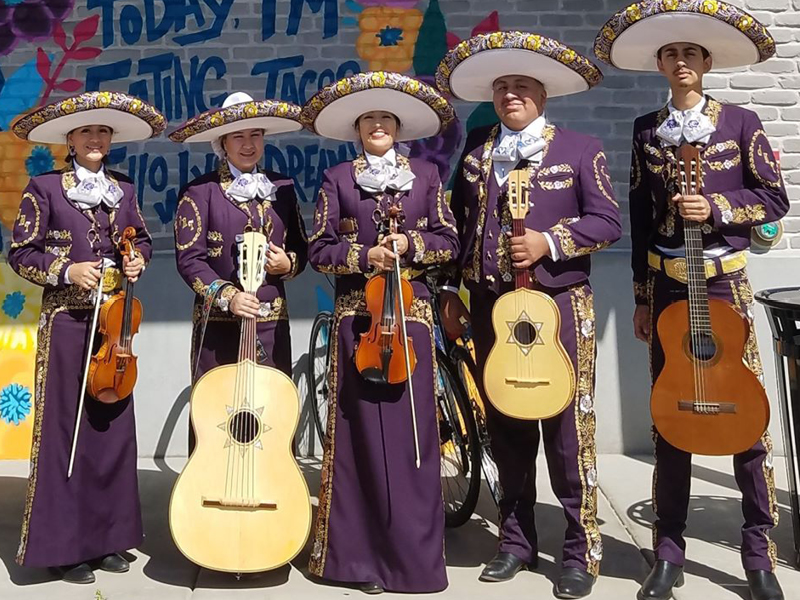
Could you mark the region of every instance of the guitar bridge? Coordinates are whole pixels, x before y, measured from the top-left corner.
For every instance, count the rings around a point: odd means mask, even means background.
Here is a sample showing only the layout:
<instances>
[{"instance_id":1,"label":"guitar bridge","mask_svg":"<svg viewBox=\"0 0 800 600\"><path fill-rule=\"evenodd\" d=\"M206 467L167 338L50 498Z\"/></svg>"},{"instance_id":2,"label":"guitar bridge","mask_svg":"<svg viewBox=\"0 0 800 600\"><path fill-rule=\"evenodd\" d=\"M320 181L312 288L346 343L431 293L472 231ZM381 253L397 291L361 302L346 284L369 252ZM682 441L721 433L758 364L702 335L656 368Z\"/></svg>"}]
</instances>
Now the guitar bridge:
<instances>
[{"instance_id":1,"label":"guitar bridge","mask_svg":"<svg viewBox=\"0 0 800 600\"><path fill-rule=\"evenodd\" d=\"M505 377L506 384L523 387L533 387L543 385L550 385L550 379L536 378Z\"/></svg>"},{"instance_id":2,"label":"guitar bridge","mask_svg":"<svg viewBox=\"0 0 800 600\"><path fill-rule=\"evenodd\" d=\"M251 499L213 498L202 497L202 507L213 507L225 509L242 510L277 510L277 504L272 502L268 502Z\"/></svg>"},{"instance_id":3,"label":"guitar bridge","mask_svg":"<svg viewBox=\"0 0 800 600\"><path fill-rule=\"evenodd\" d=\"M717 402L683 401L678 401L678 411L693 412L697 414L708 415L715 415L723 413L728 414L734 414L737 412L735 403Z\"/></svg>"}]
</instances>

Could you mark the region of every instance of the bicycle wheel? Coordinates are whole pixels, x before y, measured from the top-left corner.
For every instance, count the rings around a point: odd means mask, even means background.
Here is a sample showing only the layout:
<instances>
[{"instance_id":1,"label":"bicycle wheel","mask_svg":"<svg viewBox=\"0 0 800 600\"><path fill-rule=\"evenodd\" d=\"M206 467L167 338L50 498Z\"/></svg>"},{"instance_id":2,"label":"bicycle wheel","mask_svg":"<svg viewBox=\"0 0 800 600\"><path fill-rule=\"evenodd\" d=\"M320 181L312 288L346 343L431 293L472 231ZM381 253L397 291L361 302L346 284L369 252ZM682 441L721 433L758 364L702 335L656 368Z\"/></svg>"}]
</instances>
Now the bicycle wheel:
<instances>
[{"instance_id":1,"label":"bicycle wheel","mask_svg":"<svg viewBox=\"0 0 800 600\"><path fill-rule=\"evenodd\" d=\"M454 346L451 351L451 359L456 365L456 370L460 377L464 388L469 398L476 424L477 436L479 441L481 469L493 499L498 506L501 496L501 490L497 467L492 455L489 432L487 428L485 411L486 401L480 394L480 389L477 384L477 367L471 353L465 346Z\"/></svg>"},{"instance_id":2,"label":"bicycle wheel","mask_svg":"<svg viewBox=\"0 0 800 600\"><path fill-rule=\"evenodd\" d=\"M323 311L318 314L313 323L308 352L308 398L319 439L323 444L327 441L326 434L328 416L329 396L329 380L328 375L330 363L330 337L332 333L333 318L331 312Z\"/></svg>"},{"instance_id":3,"label":"bicycle wheel","mask_svg":"<svg viewBox=\"0 0 800 600\"><path fill-rule=\"evenodd\" d=\"M480 449L475 421L468 399L461 381L447 355L437 349L438 372L435 386L440 435L441 457L441 475L445 515L445 523L447 527L456 527L465 524L475 510L480 490Z\"/></svg>"}]
</instances>

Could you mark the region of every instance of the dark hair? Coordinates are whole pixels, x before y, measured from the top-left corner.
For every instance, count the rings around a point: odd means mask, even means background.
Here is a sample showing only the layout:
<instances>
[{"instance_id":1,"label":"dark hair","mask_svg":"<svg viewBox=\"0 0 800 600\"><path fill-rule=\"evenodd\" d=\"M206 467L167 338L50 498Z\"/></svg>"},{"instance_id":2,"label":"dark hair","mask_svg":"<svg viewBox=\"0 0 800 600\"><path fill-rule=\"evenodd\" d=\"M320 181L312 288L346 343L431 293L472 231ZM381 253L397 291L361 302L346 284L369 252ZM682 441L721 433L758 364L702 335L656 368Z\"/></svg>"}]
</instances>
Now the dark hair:
<instances>
[{"instance_id":1,"label":"dark hair","mask_svg":"<svg viewBox=\"0 0 800 600\"><path fill-rule=\"evenodd\" d=\"M388 111L380 111L382 112L386 112L392 115L395 121L398 130L402 128L402 124L400 119L395 114ZM358 130L360 120L366 113L364 113L357 118L354 123L354 129ZM373 111L367 111L370 112L375 112Z\"/></svg>"},{"instance_id":2,"label":"dark hair","mask_svg":"<svg viewBox=\"0 0 800 600\"><path fill-rule=\"evenodd\" d=\"M691 42L687 42L700 48L703 60L704 60L710 57L710 52L704 47L698 44ZM657 59L661 61L661 55L663 50L668 44L658 49L657 54Z\"/></svg>"}]
</instances>

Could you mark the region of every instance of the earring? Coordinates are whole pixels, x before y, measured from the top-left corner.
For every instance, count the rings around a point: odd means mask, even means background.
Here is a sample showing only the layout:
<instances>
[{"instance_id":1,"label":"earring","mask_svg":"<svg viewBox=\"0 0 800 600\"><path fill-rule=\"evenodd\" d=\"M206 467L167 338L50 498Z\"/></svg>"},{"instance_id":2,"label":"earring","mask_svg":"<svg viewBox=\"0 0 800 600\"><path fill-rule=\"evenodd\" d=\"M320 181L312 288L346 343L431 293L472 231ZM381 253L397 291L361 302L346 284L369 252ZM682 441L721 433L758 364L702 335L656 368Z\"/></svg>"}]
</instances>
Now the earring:
<instances>
[{"instance_id":1,"label":"earring","mask_svg":"<svg viewBox=\"0 0 800 600\"><path fill-rule=\"evenodd\" d=\"M74 157L76 153L75 150L76 149L72 146L69 146L68 148L69 156Z\"/></svg>"}]
</instances>

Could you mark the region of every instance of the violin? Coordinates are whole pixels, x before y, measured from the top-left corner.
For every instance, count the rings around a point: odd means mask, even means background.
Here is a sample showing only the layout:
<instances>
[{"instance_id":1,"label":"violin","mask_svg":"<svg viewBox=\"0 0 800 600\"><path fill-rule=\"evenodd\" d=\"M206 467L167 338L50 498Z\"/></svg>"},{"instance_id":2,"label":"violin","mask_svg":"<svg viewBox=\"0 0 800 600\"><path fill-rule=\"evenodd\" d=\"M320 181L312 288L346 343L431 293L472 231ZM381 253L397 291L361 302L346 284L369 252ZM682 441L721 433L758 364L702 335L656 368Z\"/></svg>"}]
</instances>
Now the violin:
<instances>
[{"instance_id":1,"label":"violin","mask_svg":"<svg viewBox=\"0 0 800 600\"><path fill-rule=\"evenodd\" d=\"M138 376L137 358L132 352L132 338L138 332L142 317L142 307L140 302L133 294L134 284L126 279L125 288L107 300L103 305L100 312L98 333L102 336L102 343L90 362L87 389L91 396L103 403L111 404L124 399L131 395ZM134 260L136 251L134 243L135 231L134 227L127 227L123 232L118 246L120 253Z\"/></svg>"},{"instance_id":2,"label":"violin","mask_svg":"<svg viewBox=\"0 0 800 600\"><path fill-rule=\"evenodd\" d=\"M367 283L365 288L366 304L371 317L371 323L367 332L362 334L355 355L356 367L363 377L369 382L381 384L397 384L408 380L416 365L416 357L411 339L405 337L405 315L410 310L413 300L413 288L409 281L401 278L398 263L395 269L373 276ZM376 218L376 224L383 234L396 233L401 215L399 207L390 207L386 218Z\"/></svg>"}]
</instances>

